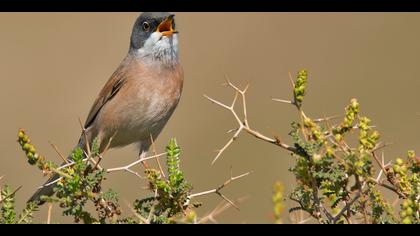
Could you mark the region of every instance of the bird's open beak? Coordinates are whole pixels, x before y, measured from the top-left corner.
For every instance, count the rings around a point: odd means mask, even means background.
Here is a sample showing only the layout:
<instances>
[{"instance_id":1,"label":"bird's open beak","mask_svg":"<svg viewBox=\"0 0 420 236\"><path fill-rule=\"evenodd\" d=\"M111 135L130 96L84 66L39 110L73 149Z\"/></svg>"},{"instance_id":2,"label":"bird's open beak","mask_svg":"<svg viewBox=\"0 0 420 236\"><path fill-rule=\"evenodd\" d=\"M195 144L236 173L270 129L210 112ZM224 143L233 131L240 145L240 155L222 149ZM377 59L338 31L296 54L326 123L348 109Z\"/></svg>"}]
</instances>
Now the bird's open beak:
<instances>
[{"instance_id":1,"label":"bird's open beak","mask_svg":"<svg viewBox=\"0 0 420 236\"><path fill-rule=\"evenodd\" d=\"M158 25L156 32L160 32L162 35L163 36L167 36L169 37L176 33L178 33L178 31L174 30L173 27L173 21L174 15L170 15L163 21Z\"/></svg>"}]
</instances>

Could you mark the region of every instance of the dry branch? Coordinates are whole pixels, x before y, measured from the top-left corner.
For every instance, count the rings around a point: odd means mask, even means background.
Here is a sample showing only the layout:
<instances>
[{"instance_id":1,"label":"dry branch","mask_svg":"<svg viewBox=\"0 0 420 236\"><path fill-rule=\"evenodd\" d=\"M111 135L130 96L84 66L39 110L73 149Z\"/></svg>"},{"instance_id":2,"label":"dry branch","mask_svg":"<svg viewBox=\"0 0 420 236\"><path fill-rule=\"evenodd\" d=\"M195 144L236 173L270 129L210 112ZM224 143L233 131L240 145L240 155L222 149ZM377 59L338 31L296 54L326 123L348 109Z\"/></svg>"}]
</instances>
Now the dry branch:
<instances>
[{"instance_id":1,"label":"dry branch","mask_svg":"<svg viewBox=\"0 0 420 236\"><path fill-rule=\"evenodd\" d=\"M154 159L158 158L167 154L166 152L160 154L154 155L147 157L140 158L140 159L133 162L125 166L113 168L107 169L106 172L108 173L120 171L125 171L135 175L140 178L145 178L141 176L136 172L130 169L130 168L143 162L150 159Z\"/></svg>"},{"instance_id":2,"label":"dry branch","mask_svg":"<svg viewBox=\"0 0 420 236\"><path fill-rule=\"evenodd\" d=\"M222 184L216 188L210 190L197 193L189 195L188 197L191 201L192 198L210 194L212 194L214 193L218 195L223 199L234 207L239 210L239 207L235 205L235 203L231 200L221 193L221 190L227 186L234 181L247 176L252 172L248 172L237 176L233 176L231 170L231 174L229 179L227 180Z\"/></svg>"},{"instance_id":3,"label":"dry branch","mask_svg":"<svg viewBox=\"0 0 420 236\"><path fill-rule=\"evenodd\" d=\"M203 96L213 103L231 112L237 122L239 127L228 131L229 133L235 131L234 135L229 140L217 153L216 157L213 160L211 164L213 165L222 154L239 136L242 131L245 131L250 134L257 138L267 142L278 146L286 150L291 152L295 152L296 150L295 148L284 143L278 137L271 138L262 134L259 132L251 128L248 122L247 114L246 93L249 87L249 84L242 90L236 86L226 77L226 85L231 88L235 91L235 95L231 105L227 105L212 98L206 95ZM243 106L242 107L243 117L241 120L235 110L235 106L237 99L240 94L242 101Z\"/></svg>"}]
</instances>

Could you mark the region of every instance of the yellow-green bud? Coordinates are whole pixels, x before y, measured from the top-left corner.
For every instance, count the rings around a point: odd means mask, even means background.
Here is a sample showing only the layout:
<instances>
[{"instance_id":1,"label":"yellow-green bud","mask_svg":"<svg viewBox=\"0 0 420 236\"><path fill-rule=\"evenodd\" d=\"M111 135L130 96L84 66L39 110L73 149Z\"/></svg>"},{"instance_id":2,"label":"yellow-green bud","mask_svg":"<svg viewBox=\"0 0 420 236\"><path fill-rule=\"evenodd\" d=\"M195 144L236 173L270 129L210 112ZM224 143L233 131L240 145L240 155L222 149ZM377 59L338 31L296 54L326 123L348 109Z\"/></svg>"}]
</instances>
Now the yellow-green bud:
<instances>
[{"instance_id":1,"label":"yellow-green bud","mask_svg":"<svg viewBox=\"0 0 420 236\"><path fill-rule=\"evenodd\" d=\"M334 149L330 147L327 147L326 151L326 155L330 157L334 155Z\"/></svg>"},{"instance_id":2,"label":"yellow-green bud","mask_svg":"<svg viewBox=\"0 0 420 236\"><path fill-rule=\"evenodd\" d=\"M357 100L358 99L353 98L352 100L351 98L351 108L355 110L357 111L355 112L357 112L359 108L359 104Z\"/></svg>"},{"instance_id":3,"label":"yellow-green bud","mask_svg":"<svg viewBox=\"0 0 420 236\"><path fill-rule=\"evenodd\" d=\"M337 196L334 194L332 194L328 196L328 198L331 202L335 202L337 200ZM336 209L338 208L333 208Z\"/></svg>"},{"instance_id":4,"label":"yellow-green bud","mask_svg":"<svg viewBox=\"0 0 420 236\"><path fill-rule=\"evenodd\" d=\"M410 207L409 206L406 210L406 214L409 216L412 216L413 214L413 209Z\"/></svg>"},{"instance_id":5,"label":"yellow-green bud","mask_svg":"<svg viewBox=\"0 0 420 236\"><path fill-rule=\"evenodd\" d=\"M415 158L415 152L413 150L409 150L407 153L407 156L412 159L413 158Z\"/></svg>"},{"instance_id":6,"label":"yellow-green bud","mask_svg":"<svg viewBox=\"0 0 420 236\"><path fill-rule=\"evenodd\" d=\"M194 222L196 219L197 215L195 211L190 211L187 216L187 221L190 222Z\"/></svg>"},{"instance_id":7,"label":"yellow-green bud","mask_svg":"<svg viewBox=\"0 0 420 236\"><path fill-rule=\"evenodd\" d=\"M304 91L305 91L305 87L304 86L300 86L300 87L295 88L295 91L296 95L303 95Z\"/></svg>"},{"instance_id":8,"label":"yellow-green bud","mask_svg":"<svg viewBox=\"0 0 420 236\"><path fill-rule=\"evenodd\" d=\"M299 71L298 74L299 77L307 77L307 71L304 69L303 69Z\"/></svg>"},{"instance_id":9,"label":"yellow-green bud","mask_svg":"<svg viewBox=\"0 0 420 236\"><path fill-rule=\"evenodd\" d=\"M363 122L368 125L370 124L371 120L367 117L363 117Z\"/></svg>"},{"instance_id":10,"label":"yellow-green bud","mask_svg":"<svg viewBox=\"0 0 420 236\"><path fill-rule=\"evenodd\" d=\"M28 143L25 143L22 148L24 149L22 150L29 151L29 149L30 149L32 145Z\"/></svg>"},{"instance_id":11,"label":"yellow-green bud","mask_svg":"<svg viewBox=\"0 0 420 236\"><path fill-rule=\"evenodd\" d=\"M307 127L313 127L314 125L313 121L309 118L305 118L304 121L304 126Z\"/></svg>"},{"instance_id":12,"label":"yellow-green bud","mask_svg":"<svg viewBox=\"0 0 420 236\"><path fill-rule=\"evenodd\" d=\"M402 204L404 210L405 209L406 209L412 205L412 201L409 199L407 199L403 201L403 206Z\"/></svg>"},{"instance_id":13,"label":"yellow-green bud","mask_svg":"<svg viewBox=\"0 0 420 236\"><path fill-rule=\"evenodd\" d=\"M342 139L342 135L338 134L337 135L336 133L335 138L337 141L341 141Z\"/></svg>"},{"instance_id":14,"label":"yellow-green bud","mask_svg":"<svg viewBox=\"0 0 420 236\"><path fill-rule=\"evenodd\" d=\"M274 207L274 214L276 215L280 215L284 210L284 206L281 204L276 204Z\"/></svg>"},{"instance_id":15,"label":"yellow-green bud","mask_svg":"<svg viewBox=\"0 0 420 236\"><path fill-rule=\"evenodd\" d=\"M409 217L405 217L402 222L404 224L411 224L412 223Z\"/></svg>"},{"instance_id":16,"label":"yellow-green bud","mask_svg":"<svg viewBox=\"0 0 420 236\"><path fill-rule=\"evenodd\" d=\"M95 198L95 193L94 193L91 191L88 192L88 197L91 198Z\"/></svg>"},{"instance_id":17,"label":"yellow-green bud","mask_svg":"<svg viewBox=\"0 0 420 236\"><path fill-rule=\"evenodd\" d=\"M375 131L374 131L371 136L372 139L377 140L381 137L380 136L379 132Z\"/></svg>"},{"instance_id":18,"label":"yellow-green bud","mask_svg":"<svg viewBox=\"0 0 420 236\"><path fill-rule=\"evenodd\" d=\"M343 209L340 209L342 208L336 207L332 209L332 214L336 215L337 214Z\"/></svg>"},{"instance_id":19,"label":"yellow-green bud","mask_svg":"<svg viewBox=\"0 0 420 236\"><path fill-rule=\"evenodd\" d=\"M67 172L69 175L73 175L75 173L74 169L70 168L69 169L68 167Z\"/></svg>"},{"instance_id":20,"label":"yellow-green bud","mask_svg":"<svg viewBox=\"0 0 420 236\"><path fill-rule=\"evenodd\" d=\"M396 161L397 164L401 166L404 162L403 161L401 158L397 158Z\"/></svg>"},{"instance_id":21,"label":"yellow-green bud","mask_svg":"<svg viewBox=\"0 0 420 236\"><path fill-rule=\"evenodd\" d=\"M32 144L31 146L28 151L28 152L32 153L36 153L36 150L34 146Z\"/></svg>"}]
</instances>

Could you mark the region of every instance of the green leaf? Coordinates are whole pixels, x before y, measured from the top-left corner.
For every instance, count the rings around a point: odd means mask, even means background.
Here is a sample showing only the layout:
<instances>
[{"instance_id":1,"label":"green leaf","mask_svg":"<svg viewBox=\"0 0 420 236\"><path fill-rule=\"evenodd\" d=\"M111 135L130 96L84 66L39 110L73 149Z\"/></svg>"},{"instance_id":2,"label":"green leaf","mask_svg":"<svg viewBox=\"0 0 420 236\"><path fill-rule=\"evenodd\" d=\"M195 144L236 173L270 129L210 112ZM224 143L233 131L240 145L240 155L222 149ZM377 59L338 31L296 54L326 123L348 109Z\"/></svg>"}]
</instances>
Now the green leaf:
<instances>
[{"instance_id":1,"label":"green leaf","mask_svg":"<svg viewBox=\"0 0 420 236\"><path fill-rule=\"evenodd\" d=\"M33 202L29 202L26 207L23 211L19 216L17 222L17 224L31 224L33 219L33 213L36 211L38 211L38 205L35 203Z\"/></svg>"},{"instance_id":2,"label":"green leaf","mask_svg":"<svg viewBox=\"0 0 420 236\"><path fill-rule=\"evenodd\" d=\"M6 185L2 188L1 195L2 202L1 207L1 221L0 223L5 224L14 224L15 222L16 217L15 206L15 201L14 194L10 187L11 186Z\"/></svg>"},{"instance_id":3,"label":"green leaf","mask_svg":"<svg viewBox=\"0 0 420 236\"><path fill-rule=\"evenodd\" d=\"M166 148L167 154L167 155L168 177L170 186L176 188L180 186L184 179L183 173L180 170L180 148L177 144L176 139L172 138Z\"/></svg>"}]
</instances>

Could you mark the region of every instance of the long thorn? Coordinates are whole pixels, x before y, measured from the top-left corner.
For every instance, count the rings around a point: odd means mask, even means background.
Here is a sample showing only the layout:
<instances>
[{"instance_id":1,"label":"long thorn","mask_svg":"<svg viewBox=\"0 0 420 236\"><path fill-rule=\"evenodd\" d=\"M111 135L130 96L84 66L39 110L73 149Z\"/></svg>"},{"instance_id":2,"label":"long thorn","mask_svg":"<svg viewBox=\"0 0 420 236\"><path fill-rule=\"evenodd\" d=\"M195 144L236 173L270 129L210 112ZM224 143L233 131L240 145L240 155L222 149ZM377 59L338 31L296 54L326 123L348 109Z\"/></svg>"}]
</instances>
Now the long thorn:
<instances>
[{"instance_id":1,"label":"long thorn","mask_svg":"<svg viewBox=\"0 0 420 236\"><path fill-rule=\"evenodd\" d=\"M67 158L64 157L61 153L56 145L49 141L50 144L62 160L67 164L69 163L67 159Z\"/></svg>"}]
</instances>

